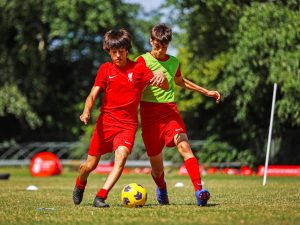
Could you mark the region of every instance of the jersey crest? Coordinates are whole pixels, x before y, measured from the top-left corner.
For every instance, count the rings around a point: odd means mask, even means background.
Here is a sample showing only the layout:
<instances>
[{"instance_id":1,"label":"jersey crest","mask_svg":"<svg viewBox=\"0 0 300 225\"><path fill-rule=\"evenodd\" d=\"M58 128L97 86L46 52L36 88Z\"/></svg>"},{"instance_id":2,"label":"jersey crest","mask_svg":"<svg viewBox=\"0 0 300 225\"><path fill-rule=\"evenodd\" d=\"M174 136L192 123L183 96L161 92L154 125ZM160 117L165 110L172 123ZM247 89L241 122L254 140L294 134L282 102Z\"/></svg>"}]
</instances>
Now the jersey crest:
<instances>
[{"instance_id":1,"label":"jersey crest","mask_svg":"<svg viewBox=\"0 0 300 225\"><path fill-rule=\"evenodd\" d=\"M128 80L129 82L133 82L133 72L129 72L131 73L128 73Z\"/></svg>"}]
</instances>

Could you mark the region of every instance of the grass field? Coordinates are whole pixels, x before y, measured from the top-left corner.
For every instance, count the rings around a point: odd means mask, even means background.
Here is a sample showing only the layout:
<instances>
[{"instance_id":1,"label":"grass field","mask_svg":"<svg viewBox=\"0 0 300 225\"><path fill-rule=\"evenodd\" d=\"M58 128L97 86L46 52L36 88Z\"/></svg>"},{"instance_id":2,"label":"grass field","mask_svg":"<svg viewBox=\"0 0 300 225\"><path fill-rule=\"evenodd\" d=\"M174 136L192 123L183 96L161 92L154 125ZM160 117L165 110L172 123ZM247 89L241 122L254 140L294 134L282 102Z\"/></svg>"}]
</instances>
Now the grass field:
<instances>
[{"instance_id":1,"label":"grass field","mask_svg":"<svg viewBox=\"0 0 300 225\"><path fill-rule=\"evenodd\" d=\"M102 209L92 207L92 202L97 191L103 184L105 176L91 173L83 201L80 206L74 206L71 196L77 172L70 171L66 168L62 175L48 178L35 178L31 177L27 168L0 168L0 174L9 172L11 176L9 180L0 180L0 224L106 224L134 224L138 225L163 224L214 224L218 225L227 224L246 224L287 225L300 224L300 177L269 177L266 186L262 188L262 177L247 177L224 175L212 175L204 176L205 187L211 192L211 199L207 207L196 207L191 183L187 176L179 176L174 172L166 175L169 191L170 205L166 206L158 205L155 198L155 186L150 175L142 175L124 174L110 193L107 201L111 207ZM135 182L145 185L148 193L148 200L145 207L135 209L125 208L121 205L120 194L124 185ZM37 191L25 191L28 185L34 185L38 187ZM181 188L173 187L178 182L182 182L185 186ZM37 208L53 208L44 211Z\"/></svg>"}]
</instances>

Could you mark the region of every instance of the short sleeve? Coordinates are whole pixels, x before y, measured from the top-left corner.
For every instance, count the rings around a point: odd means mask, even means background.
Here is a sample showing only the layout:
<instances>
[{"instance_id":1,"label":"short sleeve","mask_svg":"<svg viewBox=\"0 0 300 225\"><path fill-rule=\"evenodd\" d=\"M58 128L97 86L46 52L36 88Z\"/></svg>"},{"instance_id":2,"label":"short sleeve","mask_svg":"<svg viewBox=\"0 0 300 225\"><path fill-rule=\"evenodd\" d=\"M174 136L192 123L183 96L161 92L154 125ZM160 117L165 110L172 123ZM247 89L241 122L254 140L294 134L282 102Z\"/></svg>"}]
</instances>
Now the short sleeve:
<instances>
[{"instance_id":1,"label":"short sleeve","mask_svg":"<svg viewBox=\"0 0 300 225\"><path fill-rule=\"evenodd\" d=\"M180 65L179 65L175 75L175 77L178 77L182 76L181 72Z\"/></svg>"},{"instance_id":2,"label":"short sleeve","mask_svg":"<svg viewBox=\"0 0 300 225\"><path fill-rule=\"evenodd\" d=\"M105 89L106 83L106 74L107 74L106 72L107 68L106 64L104 64L100 66L98 70L96 78L94 84L94 86L99 86L103 89Z\"/></svg>"},{"instance_id":3,"label":"short sleeve","mask_svg":"<svg viewBox=\"0 0 300 225\"><path fill-rule=\"evenodd\" d=\"M146 85L150 84L150 81L154 76L153 72L144 64L142 63L138 63L138 69L141 74L142 74L141 79L142 77L142 82L148 84Z\"/></svg>"},{"instance_id":4,"label":"short sleeve","mask_svg":"<svg viewBox=\"0 0 300 225\"><path fill-rule=\"evenodd\" d=\"M139 56L136 61L137 62L141 63L146 66L146 64L145 59L141 56Z\"/></svg>"}]
</instances>

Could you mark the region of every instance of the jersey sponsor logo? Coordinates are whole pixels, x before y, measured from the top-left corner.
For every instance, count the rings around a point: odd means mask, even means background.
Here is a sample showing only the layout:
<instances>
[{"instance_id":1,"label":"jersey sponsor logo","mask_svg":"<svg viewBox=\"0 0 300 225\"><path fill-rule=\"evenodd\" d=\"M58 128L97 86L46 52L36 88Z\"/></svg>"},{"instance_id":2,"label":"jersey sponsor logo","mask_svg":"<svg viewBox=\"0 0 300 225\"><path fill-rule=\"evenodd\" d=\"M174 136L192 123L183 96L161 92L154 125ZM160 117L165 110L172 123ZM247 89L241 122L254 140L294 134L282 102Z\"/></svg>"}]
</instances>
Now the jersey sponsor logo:
<instances>
[{"instance_id":1,"label":"jersey sponsor logo","mask_svg":"<svg viewBox=\"0 0 300 225\"><path fill-rule=\"evenodd\" d=\"M133 82L133 77L132 79L133 73L134 72L130 72L129 74L128 72L128 80L129 82Z\"/></svg>"},{"instance_id":2,"label":"jersey sponsor logo","mask_svg":"<svg viewBox=\"0 0 300 225\"><path fill-rule=\"evenodd\" d=\"M108 76L109 79L112 79L117 76L115 75L113 76Z\"/></svg>"}]
</instances>

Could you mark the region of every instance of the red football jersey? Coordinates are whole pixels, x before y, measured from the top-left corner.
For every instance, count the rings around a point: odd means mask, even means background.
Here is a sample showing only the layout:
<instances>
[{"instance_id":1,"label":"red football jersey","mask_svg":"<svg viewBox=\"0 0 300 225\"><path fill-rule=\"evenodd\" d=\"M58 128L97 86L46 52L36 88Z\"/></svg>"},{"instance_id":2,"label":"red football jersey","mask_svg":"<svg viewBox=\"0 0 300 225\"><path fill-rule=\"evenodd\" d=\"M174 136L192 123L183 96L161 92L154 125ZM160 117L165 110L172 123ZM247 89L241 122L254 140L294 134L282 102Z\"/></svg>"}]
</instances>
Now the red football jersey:
<instances>
[{"instance_id":1,"label":"red football jersey","mask_svg":"<svg viewBox=\"0 0 300 225\"><path fill-rule=\"evenodd\" d=\"M135 62L129 60L125 67L120 68L109 62L102 64L99 68L95 81L94 86L100 86L104 93L102 100L101 112L100 116L104 124L122 127L124 127L124 125L136 128L138 123L137 112L142 93L145 87L150 84L150 80L154 75L150 69L141 63Z\"/></svg>"}]
</instances>

